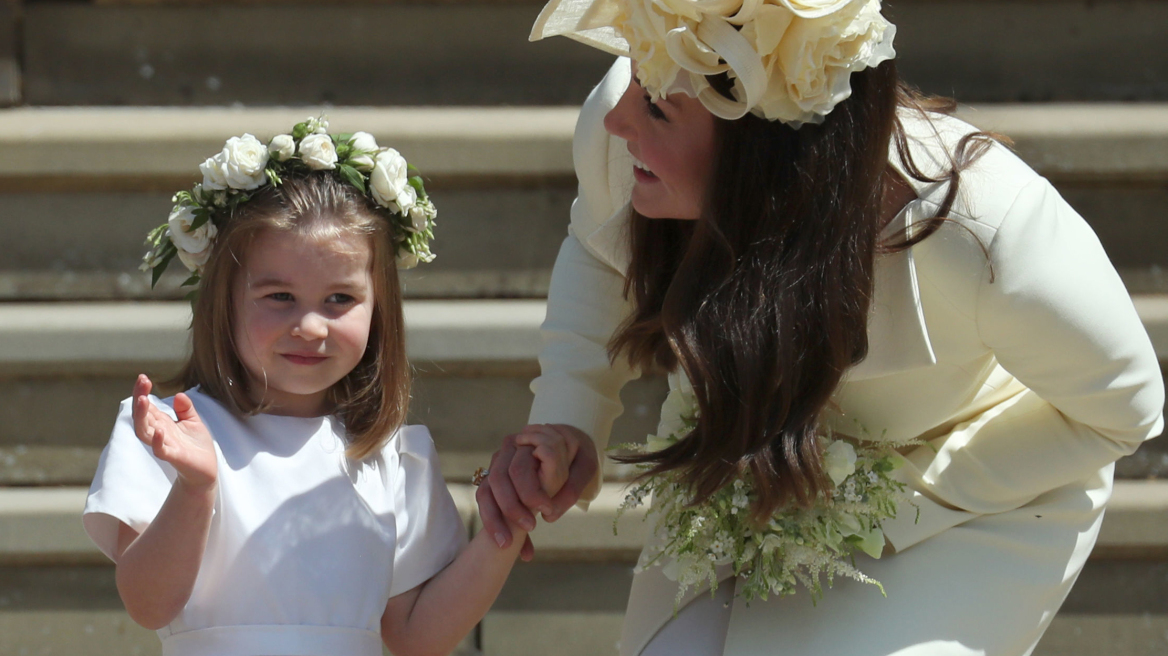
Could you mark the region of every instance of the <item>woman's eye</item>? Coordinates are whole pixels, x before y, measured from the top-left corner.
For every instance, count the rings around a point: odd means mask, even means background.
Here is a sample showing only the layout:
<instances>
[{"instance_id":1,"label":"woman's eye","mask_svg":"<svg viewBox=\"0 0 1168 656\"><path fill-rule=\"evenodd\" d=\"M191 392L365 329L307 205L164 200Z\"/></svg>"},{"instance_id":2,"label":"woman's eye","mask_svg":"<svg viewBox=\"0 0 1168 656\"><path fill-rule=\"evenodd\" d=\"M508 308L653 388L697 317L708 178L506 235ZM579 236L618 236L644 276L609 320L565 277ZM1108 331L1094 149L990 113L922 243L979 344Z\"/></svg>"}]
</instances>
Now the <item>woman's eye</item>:
<instances>
[{"instance_id":1,"label":"woman's eye","mask_svg":"<svg viewBox=\"0 0 1168 656\"><path fill-rule=\"evenodd\" d=\"M650 117L656 120L667 121L667 119L664 113L652 100L650 96L646 94L644 97L647 112Z\"/></svg>"},{"instance_id":2,"label":"woman's eye","mask_svg":"<svg viewBox=\"0 0 1168 656\"><path fill-rule=\"evenodd\" d=\"M329 296L328 301L330 303L343 304L347 305L355 301L354 297L343 293L336 293Z\"/></svg>"},{"instance_id":3,"label":"woman's eye","mask_svg":"<svg viewBox=\"0 0 1168 656\"><path fill-rule=\"evenodd\" d=\"M280 302L289 302L294 300L293 296L287 292L277 292L268 295L267 298Z\"/></svg>"}]
</instances>

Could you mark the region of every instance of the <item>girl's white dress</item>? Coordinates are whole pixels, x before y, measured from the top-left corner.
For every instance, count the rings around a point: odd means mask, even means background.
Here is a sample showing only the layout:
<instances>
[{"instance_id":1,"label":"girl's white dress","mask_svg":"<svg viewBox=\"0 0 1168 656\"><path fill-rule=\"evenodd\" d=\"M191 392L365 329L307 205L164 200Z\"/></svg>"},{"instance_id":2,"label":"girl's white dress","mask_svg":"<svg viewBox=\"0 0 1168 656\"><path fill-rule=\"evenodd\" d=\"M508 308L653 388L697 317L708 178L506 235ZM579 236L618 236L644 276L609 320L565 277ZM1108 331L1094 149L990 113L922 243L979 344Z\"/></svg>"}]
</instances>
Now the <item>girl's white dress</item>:
<instances>
[{"instance_id":1,"label":"girl's white dress","mask_svg":"<svg viewBox=\"0 0 1168 656\"><path fill-rule=\"evenodd\" d=\"M402 426L381 451L359 462L346 458L342 426L334 417L298 418L262 414L242 419L196 389L187 392L215 440L219 467L218 494L205 553L191 598L173 623L159 631L165 656L253 656L258 654L312 656L381 656L380 620L388 599L422 584L452 561L466 540L465 527L444 482L428 430L422 426ZM134 436L130 399L123 402L107 448L103 451L84 511L84 528L103 552L113 556L120 520L141 533L150 523L169 494L177 473ZM173 398L150 400L173 416Z\"/></svg>"}]
</instances>

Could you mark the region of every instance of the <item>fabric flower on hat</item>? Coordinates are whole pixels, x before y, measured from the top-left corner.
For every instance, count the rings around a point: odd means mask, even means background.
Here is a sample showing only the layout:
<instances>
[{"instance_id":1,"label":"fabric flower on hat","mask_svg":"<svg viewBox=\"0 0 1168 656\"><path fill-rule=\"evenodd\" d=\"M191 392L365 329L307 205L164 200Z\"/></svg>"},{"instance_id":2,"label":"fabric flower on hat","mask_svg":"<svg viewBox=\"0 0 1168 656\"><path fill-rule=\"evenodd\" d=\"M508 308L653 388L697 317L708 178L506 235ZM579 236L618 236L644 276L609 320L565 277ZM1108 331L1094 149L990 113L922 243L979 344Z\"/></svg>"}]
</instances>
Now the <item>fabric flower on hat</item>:
<instances>
[{"instance_id":1,"label":"fabric flower on hat","mask_svg":"<svg viewBox=\"0 0 1168 656\"><path fill-rule=\"evenodd\" d=\"M653 99L680 91L698 99L716 116L733 121L749 112L795 125L820 122L836 105L851 95L850 74L893 58L895 29L880 13L880 0L625 0L594 0L590 3L552 0L540 14L532 33L532 40L563 34L615 54L628 56L637 63L637 79ZM710 87L706 77L725 73L733 84L732 98L727 98Z\"/></svg>"}]
</instances>

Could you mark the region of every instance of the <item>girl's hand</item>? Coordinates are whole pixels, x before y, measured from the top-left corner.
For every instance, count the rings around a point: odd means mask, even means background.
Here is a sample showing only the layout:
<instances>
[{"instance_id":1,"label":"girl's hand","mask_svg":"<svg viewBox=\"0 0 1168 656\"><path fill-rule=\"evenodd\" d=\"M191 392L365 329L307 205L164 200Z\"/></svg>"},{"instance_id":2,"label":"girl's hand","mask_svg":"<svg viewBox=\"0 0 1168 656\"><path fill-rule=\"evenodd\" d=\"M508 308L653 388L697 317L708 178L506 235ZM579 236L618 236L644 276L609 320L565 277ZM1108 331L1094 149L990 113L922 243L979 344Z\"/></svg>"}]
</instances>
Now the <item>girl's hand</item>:
<instances>
[{"instance_id":1,"label":"girl's hand","mask_svg":"<svg viewBox=\"0 0 1168 656\"><path fill-rule=\"evenodd\" d=\"M148 397L153 385L147 375L140 375L135 384L133 395L133 418L136 435L142 442L151 447L155 456L175 467L181 482L189 488L196 489L212 486L217 482L217 460L212 437L195 410L193 404L187 395L180 393L175 396L174 405L177 422L153 404Z\"/></svg>"},{"instance_id":2,"label":"girl's hand","mask_svg":"<svg viewBox=\"0 0 1168 656\"><path fill-rule=\"evenodd\" d=\"M528 425L516 436L515 445L533 447L533 455L538 462L538 478L544 494L550 499L554 498L568 480L570 466L579 449L579 440L572 432L558 429L551 425Z\"/></svg>"},{"instance_id":3,"label":"girl's hand","mask_svg":"<svg viewBox=\"0 0 1168 656\"><path fill-rule=\"evenodd\" d=\"M557 433L570 434L578 447L571 461L566 482L554 496L549 496L543 489L540 478L541 462L533 455L536 447L516 445L517 435L510 435L505 438L501 447L492 457L489 476L475 492L484 529L503 548L509 547L512 539L511 524L530 531L536 527L533 511L541 512L547 522L554 522L576 503L584 491L594 478L599 467L596 450L591 439L579 429L565 425L550 425ZM526 537L520 556L525 561L531 560L534 552L530 537Z\"/></svg>"}]
</instances>

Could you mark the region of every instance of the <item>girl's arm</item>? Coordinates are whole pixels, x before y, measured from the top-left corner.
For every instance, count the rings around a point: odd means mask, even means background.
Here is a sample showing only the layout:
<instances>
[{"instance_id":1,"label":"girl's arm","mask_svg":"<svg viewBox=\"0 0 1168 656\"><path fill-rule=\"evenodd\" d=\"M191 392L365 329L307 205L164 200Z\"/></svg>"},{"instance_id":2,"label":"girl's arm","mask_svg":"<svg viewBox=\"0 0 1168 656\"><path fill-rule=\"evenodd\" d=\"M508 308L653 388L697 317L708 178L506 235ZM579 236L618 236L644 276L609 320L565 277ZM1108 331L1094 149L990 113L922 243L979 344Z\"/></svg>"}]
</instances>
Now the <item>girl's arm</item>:
<instances>
[{"instance_id":1,"label":"girl's arm","mask_svg":"<svg viewBox=\"0 0 1168 656\"><path fill-rule=\"evenodd\" d=\"M396 656L448 655L484 616L498 595L527 537L527 533L522 527L511 525L510 529L517 538L501 549L493 533L481 530L452 563L420 586L389 599L381 622L383 641ZM578 444L549 426L533 426L523 445L532 447L540 484L545 493L554 496L567 482L570 465L577 454ZM490 481L484 481L480 489L489 487Z\"/></svg>"},{"instance_id":2,"label":"girl's arm","mask_svg":"<svg viewBox=\"0 0 1168 656\"><path fill-rule=\"evenodd\" d=\"M157 516L141 534L124 524L120 525L115 556L117 588L130 617L145 628L158 629L172 622L186 603L193 589L204 551L217 492L217 464L213 442L186 394L175 396L174 409L179 421L175 421L153 405L147 397L152 385L147 377L140 376L134 388L133 412L135 432L141 441L151 446L156 456L174 466L179 475Z\"/></svg>"},{"instance_id":3,"label":"girl's arm","mask_svg":"<svg viewBox=\"0 0 1168 656\"><path fill-rule=\"evenodd\" d=\"M383 642L396 656L445 656L451 653L486 613L498 595L510 572L527 533L513 526L512 530L517 538L505 549L501 549L485 531L480 531L452 563L436 575L418 587L390 599L381 620Z\"/></svg>"}]
</instances>

